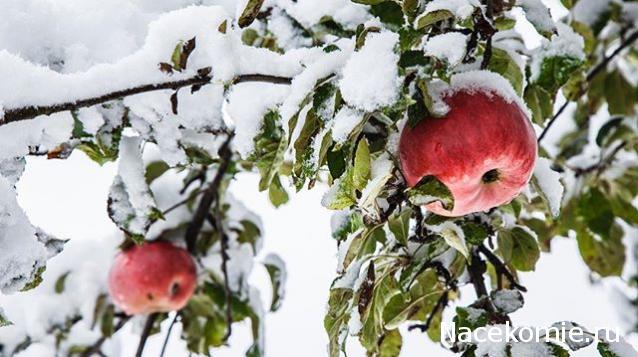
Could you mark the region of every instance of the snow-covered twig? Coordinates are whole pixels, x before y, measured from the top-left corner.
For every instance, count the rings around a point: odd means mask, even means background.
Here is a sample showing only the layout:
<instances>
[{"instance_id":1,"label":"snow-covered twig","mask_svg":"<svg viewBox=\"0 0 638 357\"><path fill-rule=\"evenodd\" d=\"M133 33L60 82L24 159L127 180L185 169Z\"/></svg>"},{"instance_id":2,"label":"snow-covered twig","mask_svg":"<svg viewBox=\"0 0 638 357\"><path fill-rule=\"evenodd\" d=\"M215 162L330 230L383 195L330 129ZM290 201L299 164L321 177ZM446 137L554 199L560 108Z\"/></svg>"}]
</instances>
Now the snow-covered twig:
<instances>
[{"instance_id":1,"label":"snow-covered twig","mask_svg":"<svg viewBox=\"0 0 638 357\"><path fill-rule=\"evenodd\" d=\"M638 40L638 31L636 31L623 40L619 47L608 56L606 57L587 74L586 81L589 84L611 61L613 59L625 49ZM566 100L563 104L551 119L538 137L538 142L540 143L549 130L566 109L572 101ZM581 89L577 95L583 95L586 89Z\"/></svg>"},{"instance_id":2,"label":"snow-covered twig","mask_svg":"<svg viewBox=\"0 0 638 357\"><path fill-rule=\"evenodd\" d=\"M133 95L167 89L177 90L184 87L195 86L202 86L210 83L213 78L207 70L193 77L181 80L164 82L160 83L148 84L112 92L95 97L80 99L63 103L45 106L29 106L4 110L4 114L0 119L0 125L20 121L31 119L41 115L49 115L60 112L75 110L100 104ZM260 74L245 74L236 76L231 84L250 82L263 82L277 84L291 84L292 78Z\"/></svg>"}]
</instances>

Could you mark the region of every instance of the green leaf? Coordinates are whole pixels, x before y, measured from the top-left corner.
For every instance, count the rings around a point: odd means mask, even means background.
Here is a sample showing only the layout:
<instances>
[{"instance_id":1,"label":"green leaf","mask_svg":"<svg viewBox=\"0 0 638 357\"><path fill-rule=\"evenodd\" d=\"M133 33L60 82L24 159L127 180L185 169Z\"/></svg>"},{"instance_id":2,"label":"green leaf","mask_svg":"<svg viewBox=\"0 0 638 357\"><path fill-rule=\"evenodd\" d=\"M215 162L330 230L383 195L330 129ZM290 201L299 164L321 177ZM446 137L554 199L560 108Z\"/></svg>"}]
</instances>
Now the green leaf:
<instances>
[{"instance_id":1,"label":"green leaf","mask_svg":"<svg viewBox=\"0 0 638 357\"><path fill-rule=\"evenodd\" d=\"M404 23L403 10L401 6L396 1L389 0L371 6L370 11L372 15L377 17L386 25L391 28L396 29L400 28Z\"/></svg>"},{"instance_id":2,"label":"green leaf","mask_svg":"<svg viewBox=\"0 0 638 357\"><path fill-rule=\"evenodd\" d=\"M4 313L4 312L0 307L0 327L3 327L13 325L13 323L8 319Z\"/></svg>"},{"instance_id":3,"label":"green leaf","mask_svg":"<svg viewBox=\"0 0 638 357\"><path fill-rule=\"evenodd\" d=\"M328 304L328 310L324 319L324 326L329 338L329 357L339 357L342 345L345 341L341 341L342 336L347 330L347 324L351 314L349 312L353 296L353 292L351 289L341 288L331 289L330 292Z\"/></svg>"},{"instance_id":4,"label":"green leaf","mask_svg":"<svg viewBox=\"0 0 638 357\"><path fill-rule=\"evenodd\" d=\"M239 18L238 21L240 28L244 28L250 26L256 18L259 13L262 6L265 0L248 0L247 4Z\"/></svg>"},{"instance_id":5,"label":"green leaf","mask_svg":"<svg viewBox=\"0 0 638 357\"><path fill-rule=\"evenodd\" d=\"M510 56L507 51L497 48L492 48L492 56L489 63L488 68L491 71L499 74L508 80L519 95L523 94L523 89L524 75L521 69Z\"/></svg>"},{"instance_id":6,"label":"green leaf","mask_svg":"<svg viewBox=\"0 0 638 357\"><path fill-rule=\"evenodd\" d=\"M378 353L378 338L384 334L383 311L392 297L400 293L400 291L390 271L386 271L375 283L372 299L366 310L360 313L361 319L363 326L359 338L362 345L369 352L374 353Z\"/></svg>"},{"instance_id":7,"label":"green leaf","mask_svg":"<svg viewBox=\"0 0 638 357\"><path fill-rule=\"evenodd\" d=\"M71 271L67 271L59 277L56 281L54 287L54 291L58 294L62 294L60 293L64 292L66 279L68 276L70 272Z\"/></svg>"},{"instance_id":8,"label":"green leaf","mask_svg":"<svg viewBox=\"0 0 638 357\"><path fill-rule=\"evenodd\" d=\"M499 231L498 236L499 249L504 259L518 270L521 271L533 271L536 263L540 257L540 250L536 239L529 233L521 227L515 227L510 230L503 230Z\"/></svg>"},{"instance_id":9,"label":"green leaf","mask_svg":"<svg viewBox=\"0 0 638 357\"><path fill-rule=\"evenodd\" d=\"M460 328L466 328L472 331L480 327L487 326L489 319L489 314L485 310L477 308L469 307L456 307L456 315L453 320L455 324L456 329L460 331Z\"/></svg>"},{"instance_id":10,"label":"green leaf","mask_svg":"<svg viewBox=\"0 0 638 357\"><path fill-rule=\"evenodd\" d=\"M259 190L263 191L269 188L274 178L283 162L284 154L288 144L286 139L283 134L283 130L280 122L281 118L278 112L271 110L265 115L260 132L254 139L255 149L248 159L250 161L255 162L261 176L259 184Z\"/></svg>"},{"instance_id":11,"label":"green leaf","mask_svg":"<svg viewBox=\"0 0 638 357\"><path fill-rule=\"evenodd\" d=\"M269 188L269 198L271 202L275 207L279 207L289 201L289 197L287 192L283 187L281 183L279 175L275 175L273 179Z\"/></svg>"},{"instance_id":12,"label":"green leaf","mask_svg":"<svg viewBox=\"0 0 638 357\"><path fill-rule=\"evenodd\" d=\"M159 177L168 170L171 168L166 162L160 160L149 163L146 168L145 178L147 185L150 185L153 181Z\"/></svg>"},{"instance_id":13,"label":"green leaf","mask_svg":"<svg viewBox=\"0 0 638 357\"><path fill-rule=\"evenodd\" d=\"M540 68L540 72L535 82L537 84L550 93L556 93L570 78L585 63L581 60L568 56L551 56L543 58Z\"/></svg>"},{"instance_id":14,"label":"green leaf","mask_svg":"<svg viewBox=\"0 0 638 357\"><path fill-rule=\"evenodd\" d=\"M550 350L551 355L555 357L569 357L570 355L568 351L564 348L554 343L547 342L546 344Z\"/></svg>"},{"instance_id":15,"label":"green leaf","mask_svg":"<svg viewBox=\"0 0 638 357\"><path fill-rule=\"evenodd\" d=\"M102 315L100 321L101 321L100 326L101 331L103 336L110 337L114 332L114 305L109 304Z\"/></svg>"},{"instance_id":16,"label":"green leaf","mask_svg":"<svg viewBox=\"0 0 638 357\"><path fill-rule=\"evenodd\" d=\"M441 202L444 209L451 211L454 207L454 198L450 190L440 181L434 176L425 176L413 187L408 189L407 192L408 198L412 204L421 206L422 205L426 205L433 202Z\"/></svg>"},{"instance_id":17,"label":"green leaf","mask_svg":"<svg viewBox=\"0 0 638 357\"><path fill-rule=\"evenodd\" d=\"M638 101L636 95L632 95L628 93L635 93L635 89L632 86L618 70L617 70L607 75L605 82L605 96L607 100L609 113L612 115L633 115L635 112L635 106Z\"/></svg>"},{"instance_id":18,"label":"green leaf","mask_svg":"<svg viewBox=\"0 0 638 357\"><path fill-rule=\"evenodd\" d=\"M408 241L409 235L409 226L410 220L412 213L412 209L408 207L404 209L398 213L393 214L388 220L388 227L396 239L401 245L406 246Z\"/></svg>"},{"instance_id":19,"label":"green leaf","mask_svg":"<svg viewBox=\"0 0 638 357\"><path fill-rule=\"evenodd\" d=\"M449 19L454 18L454 14L448 10L441 9L443 10L437 10L425 13L418 16L415 22L415 29L422 29L430 26L438 22Z\"/></svg>"},{"instance_id":20,"label":"green leaf","mask_svg":"<svg viewBox=\"0 0 638 357\"><path fill-rule=\"evenodd\" d=\"M248 243L252 246L255 251L257 250L256 244L258 239L261 235L261 232L258 226L253 222L249 220L245 219L240 221L241 227L242 225L242 230L238 234L237 241L240 243Z\"/></svg>"},{"instance_id":21,"label":"green leaf","mask_svg":"<svg viewBox=\"0 0 638 357\"><path fill-rule=\"evenodd\" d=\"M330 53L336 51L341 51L341 50L338 46L334 44L331 44L324 47L323 50L326 53Z\"/></svg>"},{"instance_id":22,"label":"green leaf","mask_svg":"<svg viewBox=\"0 0 638 357\"><path fill-rule=\"evenodd\" d=\"M284 288L286 272L285 271L285 265L282 259L278 255L270 253L265 259L264 264L270 277L272 288L272 299L270 309L271 313L277 311L281 305L284 296Z\"/></svg>"},{"instance_id":23,"label":"green leaf","mask_svg":"<svg viewBox=\"0 0 638 357\"><path fill-rule=\"evenodd\" d=\"M367 184L370 179L371 171L371 163L370 152L367 140L363 137L359 142L356 151L354 163L353 182L354 187L360 191L363 191Z\"/></svg>"},{"instance_id":24,"label":"green leaf","mask_svg":"<svg viewBox=\"0 0 638 357\"><path fill-rule=\"evenodd\" d=\"M625 200L618 195L618 196L609 199L614 215L622 219L628 223L634 226L638 226L638 210L632 203Z\"/></svg>"},{"instance_id":25,"label":"green leaf","mask_svg":"<svg viewBox=\"0 0 638 357\"><path fill-rule=\"evenodd\" d=\"M593 187L579 197L576 209L576 213L580 221L582 221L592 232L601 236L604 241L609 237L611 228L614 221L614 215L611 204L602 192L597 187Z\"/></svg>"},{"instance_id":26,"label":"green leaf","mask_svg":"<svg viewBox=\"0 0 638 357\"><path fill-rule=\"evenodd\" d=\"M28 281L20 291L22 292L34 289L35 288L43 281L42 275L46 269L46 266L41 266L34 268L29 283Z\"/></svg>"},{"instance_id":27,"label":"green leaf","mask_svg":"<svg viewBox=\"0 0 638 357\"><path fill-rule=\"evenodd\" d=\"M461 227L465 236L466 241L471 244L478 245L483 243L483 242L489 235L487 228L482 224L470 221L464 221L460 223Z\"/></svg>"},{"instance_id":28,"label":"green leaf","mask_svg":"<svg viewBox=\"0 0 638 357\"><path fill-rule=\"evenodd\" d=\"M437 226L431 228L434 232L443 237L446 243L451 247L455 249L461 253L466 259L469 258L469 250L465 238L464 233L460 226L455 223L451 221L444 221L441 225Z\"/></svg>"},{"instance_id":29,"label":"green leaf","mask_svg":"<svg viewBox=\"0 0 638 357\"><path fill-rule=\"evenodd\" d=\"M355 204L357 201L355 193L355 189L353 179L353 169L350 168L338 179L334 183L322 200L322 204L327 208L334 210L339 210L347 208Z\"/></svg>"},{"instance_id":30,"label":"green leaf","mask_svg":"<svg viewBox=\"0 0 638 357\"><path fill-rule=\"evenodd\" d=\"M553 105L554 101L552 96L542 87L538 85L531 84L526 87L524 95L524 99L533 114L533 121L539 125L543 125L546 119L552 117L553 113Z\"/></svg>"},{"instance_id":31,"label":"green leaf","mask_svg":"<svg viewBox=\"0 0 638 357\"><path fill-rule=\"evenodd\" d=\"M387 332L381 340L379 347L379 357L398 357L400 354L403 342L401 334L398 329L397 329Z\"/></svg>"},{"instance_id":32,"label":"green leaf","mask_svg":"<svg viewBox=\"0 0 638 357\"><path fill-rule=\"evenodd\" d=\"M600 341L597 346L597 349L601 357L621 357L621 356L614 352L611 347L607 342Z\"/></svg>"},{"instance_id":33,"label":"green leaf","mask_svg":"<svg viewBox=\"0 0 638 357\"><path fill-rule=\"evenodd\" d=\"M366 255L374 253L377 242L382 240L384 237L384 231L381 224L373 227L367 227L363 230L352 240L343 260L343 265L344 269L348 268L352 262L356 261L366 256Z\"/></svg>"},{"instance_id":34,"label":"green leaf","mask_svg":"<svg viewBox=\"0 0 638 357\"><path fill-rule=\"evenodd\" d=\"M609 238L605 240L597 240L586 228L582 228L577 231L577 239L580 253L587 266L593 271L604 277L611 276L621 276L626 257L624 244L622 242L623 233L622 228L614 224L609 235Z\"/></svg>"}]
</instances>

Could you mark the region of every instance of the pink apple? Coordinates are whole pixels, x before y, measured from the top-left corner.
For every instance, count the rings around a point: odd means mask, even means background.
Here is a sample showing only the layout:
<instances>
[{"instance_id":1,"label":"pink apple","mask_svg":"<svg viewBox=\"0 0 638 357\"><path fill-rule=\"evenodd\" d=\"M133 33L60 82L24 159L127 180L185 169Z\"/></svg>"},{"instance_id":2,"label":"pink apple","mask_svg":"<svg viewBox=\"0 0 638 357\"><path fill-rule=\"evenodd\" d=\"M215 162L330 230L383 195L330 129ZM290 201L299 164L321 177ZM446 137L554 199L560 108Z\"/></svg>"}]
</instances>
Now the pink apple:
<instances>
[{"instance_id":1,"label":"pink apple","mask_svg":"<svg viewBox=\"0 0 638 357\"><path fill-rule=\"evenodd\" d=\"M174 311L184 307L195 290L196 284L196 267L189 253L185 250L164 241L155 241L137 245L120 253L115 259L109 274L108 286L110 295L115 304L129 315Z\"/></svg>"},{"instance_id":2,"label":"pink apple","mask_svg":"<svg viewBox=\"0 0 638 357\"><path fill-rule=\"evenodd\" d=\"M519 194L530 180L537 155L536 137L532 125L524 112L517 103L508 101L497 93L474 90L461 90L442 98L451 109L443 118L424 118L412 128L407 123L401 135L399 151L402 171L409 187L415 186L423 177L432 175L446 185L456 201L452 211L445 210L440 202L429 203L426 208L437 214L445 216L460 216L475 212L481 212L509 202Z\"/></svg>"}]
</instances>

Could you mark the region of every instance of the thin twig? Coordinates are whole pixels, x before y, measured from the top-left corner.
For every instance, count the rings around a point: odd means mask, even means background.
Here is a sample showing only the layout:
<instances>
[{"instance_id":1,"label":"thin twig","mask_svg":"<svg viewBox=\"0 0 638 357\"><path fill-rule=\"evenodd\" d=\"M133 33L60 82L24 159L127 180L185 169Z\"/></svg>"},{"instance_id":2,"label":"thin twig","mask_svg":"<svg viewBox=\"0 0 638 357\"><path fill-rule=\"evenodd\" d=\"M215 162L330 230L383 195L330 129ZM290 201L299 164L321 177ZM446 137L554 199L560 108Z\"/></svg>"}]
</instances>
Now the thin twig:
<instances>
[{"instance_id":1,"label":"thin twig","mask_svg":"<svg viewBox=\"0 0 638 357\"><path fill-rule=\"evenodd\" d=\"M205 220L213 203L219 195L219 188L222 182L222 180L229 166L232 153L230 148L230 144L234 135L231 133L219 149L220 163L215 176L213 180L204 192L197 209L191 221L186 230L185 239L188 249L191 254L195 254L197 238L203 226Z\"/></svg>"},{"instance_id":2,"label":"thin twig","mask_svg":"<svg viewBox=\"0 0 638 357\"><path fill-rule=\"evenodd\" d=\"M586 81L588 84L604 69L605 69L612 59L616 57L617 55L634 42L638 40L638 30L624 40L621 44L611 55L606 57L587 74ZM546 135L549 130L561 115L566 109L571 102L568 100L566 100L556 113L550 120L539 136L537 142L538 140L539 144ZM587 89L582 88L578 93L578 97L579 96L583 95Z\"/></svg>"},{"instance_id":3,"label":"thin twig","mask_svg":"<svg viewBox=\"0 0 638 357\"><path fill-rule=\"evenodd\" d=\"M491 251L484 245L477 246L481 253L486 257L495 268L499 278L504 275L509 281L511 286L523 292L527 292L527 289L523 286L519 284L514 276L501 260Z\"/></svg>"},{"instance_id":4,"label":"thin twig","mask_svg":"<svg viewBox=\"0 0 638 357\"><path fill-rule=\"evenodd\" d=\"M443 309L447 306L449 297L449 290L446 290L440 297L432 310L428 316L424 324L415 324L408 327L408 331L411 331L418 328L421 332L427 332L431 325L434 318L437 314L439 309Z\"/></svg>"},{"instance_id":5,"label":"thin twig","mask_svg":"<svg viewBox=\"0 0 638 357\"><path fill-rule=\"evenodd\" d=\"M590 166L583 168L578 168L574 169L576 178L590 173L595 172L599 174L612 163L616 156L623 148L627 146L628 142L627 141L623 141L613 149L610 154L605 157L601 157L599 162Z\"/></svg>"},{"instance_id":6,"label":"thin twig","mask_svg":"<svg viewBox=\"0 0 638 357\"><path fill-rule=\"evenodd\" d=\"M184 87L195 86L195 87L210 84L213 78L210 74L199 74L193 77L185 79L152 84L147 84L116 91L93 97L50 105L36 106L28 106L17 108L6 108L3 116L0 116L0 125L34 118L41 115L49 115L60 112L75 110L100 104L133 95L149 92L168 89L177 90ZM236 76L232 83L255 82L264 82L278 84L291 84L291 78L277 76L258 74L245 74Z\"/></svg>"},{"instance_id":7,"label":"thin twig","mask_svg":"<svg viewBox=\"0 0 638 357\"><path fill-rule=\"evenodd\" d=\"M109 336L105 336L103 335L88 349L82 353L81 357L87 357L91 356L95 354L100 354L101 347L106 340ZM113 334L121 329L131 318L131 316L123 316L113 328Z\"/></svg>"},{"instance_id":8,"label":"thin twig","mask_svg":"<svg viewBox=\"0 0 638 357\"><path fill-rule=\"evenodd\" d=\"M153 326L159 315L158 313L151 313L148 317L141 335L137 350L135 356L136 357L142 357L146 342L152 330Z\"/></svg>"},{"instance_id":9,"label":"thin twig","mask_svg":"<svg viewBox=\"0 0 638 357\"><path fill-rule=\"evenodd\" d=\"M232 294L229 283L229 277L227 265L229 260L228 249L228 235L225 233L222 220L221 204L218 198L215 203L214 215L209 214L208 219L211 223L220 233L221 256L222 260L221 265L226 302L226 308L225 315L227 326L226 332L222 340L225 341L229 338L232 332L233 315L232 310Z\"/></svg>"},{"instance_id":10,"label":"thin twig","mask_svg":"<svg viewBox=\"0 0 638 357\"><path fill-rule=\"evenodd\" d=\"M165 353L172 330L179 316L179 313L176 313L170 324L165 337L162 347L159 357L163 357Z\"/></svg>"}]
</instances>

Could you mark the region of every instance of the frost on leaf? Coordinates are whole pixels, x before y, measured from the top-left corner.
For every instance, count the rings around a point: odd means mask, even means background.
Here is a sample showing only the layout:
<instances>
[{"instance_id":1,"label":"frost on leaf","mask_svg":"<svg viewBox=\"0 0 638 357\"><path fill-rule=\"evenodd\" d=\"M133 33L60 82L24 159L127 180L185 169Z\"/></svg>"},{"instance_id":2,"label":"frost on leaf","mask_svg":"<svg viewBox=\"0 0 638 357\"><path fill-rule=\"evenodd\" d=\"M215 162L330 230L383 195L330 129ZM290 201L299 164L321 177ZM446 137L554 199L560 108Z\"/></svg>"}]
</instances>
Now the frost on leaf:
<instances>
[{"instance_id":1,"label":"frost on leaf","mask_svg":"<svg viewBox=\"0 0 638 357\"><path fill-rule=\"evenodd\" d=\"M534 172L534 178L533 182L539 193L550 208L551 213L553 217L557 217L560 213L561 203L564 191L564 188L560 180L560 174L550 168L552 163L549 159L543 158L538 158Z\"/></svg>"},{"instance_id":2,"label":"frost on leaf","mask_svg":"<svg viewBox=\"0 0 638 357\"><path fill-rule=\"evenodd\" d=\"M24 212L18 205L13 187L4 177L0 176L0 291L6 294L15 292L22 289L29 283L36 280L38 272L44 268L47 257L47 251L36 235L36 228L32 226Z\"/></svg>"},{"instance_id":3,"label":"frost on leaf","mask_svg":"<svg viewBox=\"0 0 638 357\"><path fill-rule=\"evenodd\" d=\"M118 227L135 238L139 238L144 236L153 220L157 219L159 212L155 207L154 199L146 182L144 166L141 154L141 139L136 137L123 137L120 143L120 156L118 170L118 174L115 178L109 193L108 208L109 216Z\"/></svg>"}]
</instances>

